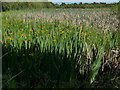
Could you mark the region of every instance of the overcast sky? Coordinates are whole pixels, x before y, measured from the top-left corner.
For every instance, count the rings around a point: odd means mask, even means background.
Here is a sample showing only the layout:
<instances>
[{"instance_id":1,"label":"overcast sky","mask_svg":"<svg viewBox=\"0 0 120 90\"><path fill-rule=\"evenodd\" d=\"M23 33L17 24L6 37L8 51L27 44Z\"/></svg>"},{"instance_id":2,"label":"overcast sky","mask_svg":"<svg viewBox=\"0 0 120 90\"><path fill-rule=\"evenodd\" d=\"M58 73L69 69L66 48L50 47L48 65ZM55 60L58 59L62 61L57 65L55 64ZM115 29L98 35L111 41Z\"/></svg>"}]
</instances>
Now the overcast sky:
<instances>
[{"instance_id":1,"label":"overcast sky","mask_svg":"<svg viewBox=\"0 0 120 90\"><path fill-rule=\"evenodd\" d=\"M108 3L119 2L119 0L49 0L47 1L54 2L89 2L87 3L92 2L90 3L95 2L107 2Z\"/></svg>"}]
</instances>

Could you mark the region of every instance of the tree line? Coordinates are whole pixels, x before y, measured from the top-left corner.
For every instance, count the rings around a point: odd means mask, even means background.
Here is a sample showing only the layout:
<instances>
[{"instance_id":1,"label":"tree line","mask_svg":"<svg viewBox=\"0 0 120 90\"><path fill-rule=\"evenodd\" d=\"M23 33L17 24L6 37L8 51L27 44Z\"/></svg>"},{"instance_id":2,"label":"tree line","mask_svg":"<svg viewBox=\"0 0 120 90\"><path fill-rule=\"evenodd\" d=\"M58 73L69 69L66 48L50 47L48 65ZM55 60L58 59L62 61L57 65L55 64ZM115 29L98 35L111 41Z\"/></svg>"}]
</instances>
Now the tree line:
<instances>
[{"instance_id":1,"label":"tree line","mask_svg":"<svg viewBox=\"0 0 120 90\"><path fill-rule=\"evenodd\" d=\"M59 5L60 4L55 4L51 2L2 2L2 11L14 10L18 10L27 8L31 9L32 8L84 8L82 9L87 8L113 8L113 9L118 7L119 5L119 3L113 3L109 4L103 3L95 3L97 2L91 3L81 3L83 2L77 3L73 3L69 4L63 3Z\"/></svg>"}]
</instances>

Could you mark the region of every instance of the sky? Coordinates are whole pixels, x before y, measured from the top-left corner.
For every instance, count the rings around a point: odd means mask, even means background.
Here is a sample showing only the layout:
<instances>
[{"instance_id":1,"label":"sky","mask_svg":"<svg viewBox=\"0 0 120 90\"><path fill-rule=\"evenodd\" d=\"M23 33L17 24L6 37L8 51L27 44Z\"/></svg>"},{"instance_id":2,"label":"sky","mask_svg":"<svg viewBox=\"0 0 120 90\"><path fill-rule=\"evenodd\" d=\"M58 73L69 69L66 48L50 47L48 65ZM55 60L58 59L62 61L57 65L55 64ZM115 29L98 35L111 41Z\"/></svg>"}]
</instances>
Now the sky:
<instances>
[{"instance_id":1,"label":"sky","mask_svg":"<svg viewBox=\"0 0 120 90\"><path fill-rule=\"evenodd\" d=\"M87 3L99 2L97 3L102 2L110 3L119 2L119 0L47 0L50 2L55 2L53 3L60 2L65 2L78 3L80 2Z\"/></svg>"}]
</instances>

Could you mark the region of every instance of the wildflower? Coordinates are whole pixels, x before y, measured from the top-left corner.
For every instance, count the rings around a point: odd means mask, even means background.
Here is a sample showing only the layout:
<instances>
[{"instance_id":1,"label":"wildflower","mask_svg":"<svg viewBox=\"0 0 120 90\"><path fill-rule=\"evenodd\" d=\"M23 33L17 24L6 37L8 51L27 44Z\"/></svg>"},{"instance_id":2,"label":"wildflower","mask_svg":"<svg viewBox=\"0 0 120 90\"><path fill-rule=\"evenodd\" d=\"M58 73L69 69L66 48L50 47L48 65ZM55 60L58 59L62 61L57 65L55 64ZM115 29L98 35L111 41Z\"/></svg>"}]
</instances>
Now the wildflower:
<instances>
[{"instance_id":1,"label":"wildflower","mask_svg":"<svg viewBox=\"0 0 120 90\"><path fill-rule=\"evenodd\" d=\"M43 30L40 31L43 32Z\"/></svg>"},{"instance_id":2,"label":"wildflower","mask_svg":"<svg viewBox=\"0 0 120 90\"><path fill-rule=\"evenodd\" d=\"M25 54L22 55L25 56Z\"/></svg>"},{"instance_id":3,"label":"wildflower","mask_svg":"<svg viewBox=\"0 0 120 90\"><path fill-rule=\"evenodd\" d=\"M44 29L44 27L41 28Z\"/></svg>"},{"instance_id":4,"label":"wildflower","mask_svg":"<svg viewBox=\"0 0 120 90\"><path fill-rule=\"evenodd\" d=\"M58 30L61 31L63 30Z\"/></svg>"},{"instance_id":5,"label":"wildflower","mask_svg":"<svg viewBox=\"0 0 120 90\"><path fill-rule=\"evenodd\" d=\"M38 39L38 37L35 38Z\"/></svg>"},{"instance_id":6,"label":"wildflower","mask_svg":"<svg viewBox=\"0 0 120 90\"><path fill-rule=\"evenodd\" d=\"M55 36L52 37L55 38Z\"/></svg>"},{"instance_id":7,"label":"wildflower","mask_svg":"<svg viewBox=\"0 0 120 90\"><path fill-rule=\"evenodd\" d=\"M55 42L56 42L56 39L52 40Z\"/></svg>"},{"instance_id":8,"label":"wildflower","mask_svg":"<svg viewBox=\"0 0 120 90\"><path fill-rule=\"evenodd\" d=\"M41 27L39 26L38 26L39 28Z\"/></svg>"},{"instance_id":9,"label":"wildflower","mask_svg":"<svg viewBox=\"0 0 120 90\"><path fill-rule=\"evenodd\" d=\"M69 31L72 32L72 30Z\"/></svg>"},{"instance_id":10,"label":"wildflower","mask_svg":"<svg viewBox=\"0 0 120 90\"><path fill-rule=\"evenodd\" d=\"M10 37L7 38L10 39Z\"/></svg>"},{"instance_id":11,"label":"wildflower","mask_svg":"<svg viewBox=\"0 0 120 90\"><path fill-rule=\"evenodd\" d=\"M25 29L22 28L21 30L23 31Z\"/></svg>"},{"instance_id":12,"label":"wildflower","mask_svg":"<svg viewBox=\"0 0 120 90\"><path fill-rule=\"evenodd\" d=\"M32 53L30 54L29 55L29 56L33 56L35 54Z\"/></svg>"},{"instance_id":13,"label":"wildflower","mask_svg":"<svg viewBox=\"0 0 120 90\"><path fill-rule=\"evenodd\" d=\"M14 33L9 33L12 35Z\"/></svg>"},{"instance_id":14,"label":"wildflower","mask_svg":"<svg viewBox=\"0 0 120 90\"><path fill-rule=\"evenodd\" d=\"M24 34L21 34L21 36L24 36Z\"/></svg>"},{"instance_id":15,"label":"wildflower","mask_svg":"<svg viewBox=\"0 0 120 90\"><path fill-rule=\"evenodd\" d=\"M27 39L27 37L24 38Z\"/></svg>"},{"instance_id":16,"label":"wildflower","mask_svg":"<svg viewBox=\"0 0 120 90\"><path fill-rule=\"evenodd\" d=\"M82 35L84 35L84 32L82 32Z\"/></svg>"},{"instance_id":17,"label":"wildflower","mask_svg":"<svg viewBox=\"0 0 120 90\"><path fill-rule=\"evenodd\" d=\"M69 32L68 28L66 31Z\"/></svg>"},{"instance_id":18,"label":"wildflower","mask_svg":"<svg viewBox=\"0 0 120 90\"><path fill-rule=\"evenodd\" d=\"M28 26L25 26L26 29Z\"/></svg>"},{"instance_id":19,"label":"wildflower","mask_svg":"<svg viewBox=\"0 0 120 90\"><path fill-rule=\"evenodd\" d=\"M92 33L90 32L89 32L90 34Z\"/></svg>"},{"instance_id":20,"label":"wildflower","mask_svg":"<svg viewBox=\"0 0 120 90\"><path fill-rule=\"evenodd\" d=\"M31 31L32 31L32 29L28 30Z\"/></svg>"},{"instance_id":21,"label":"wildflower","mask_svg":"<svg viewBox=\"0 0 120 90\"><path fill-rule=\"evenodd\" d=\"M64 31L61 32L64 33Z\"/></svg>"},{"instance_id":22,"label":"wildflower","mask_svg":"<svg viewBox=\"0 0 120 90\"><path fill-rule=\"evenodd\" d=\"M47 30L46 30L47 32L49 31Z\"/></svg>"},{"instance_id":23,"label":"wildflower","mask_svg":"<svg viewBox=\"0 0 120 90\"><path fill-rule=\"evenodd\" d=\"M33 32L36 34L37 34L37 32Z\"/></svg>"},{"instance_id":24,"label":"wildflower","mask_svg":"<svg viewBox=\"0 0 120 90\"><path fill-rule=\"evenodd\" d=\"M86 39L91 40L89 38Z\"/></svg>"},{"instance_id":25,"label":"wildflower","mask_svg":"<svg viewBox=\"0 0 120 90\"><path fill-rule=\"evenodd\" d=\"M9 38L11 42L12 39L13 38Z\"/></svg>"}]
</instances>

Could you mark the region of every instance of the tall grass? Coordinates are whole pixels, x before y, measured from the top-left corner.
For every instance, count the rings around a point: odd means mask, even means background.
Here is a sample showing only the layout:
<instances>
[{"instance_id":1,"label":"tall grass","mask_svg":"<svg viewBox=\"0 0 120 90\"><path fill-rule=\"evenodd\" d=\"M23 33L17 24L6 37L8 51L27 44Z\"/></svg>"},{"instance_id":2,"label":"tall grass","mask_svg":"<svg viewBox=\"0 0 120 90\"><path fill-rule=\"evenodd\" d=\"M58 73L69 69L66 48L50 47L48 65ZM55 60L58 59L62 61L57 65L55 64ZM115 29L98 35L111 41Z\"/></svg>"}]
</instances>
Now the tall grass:
<instances>
[{"instance_id":1,"label":"tall grass","mask_svg":"<svg viewBox=\"0 0 120 90\"><path fill-rule=\"evenodd\" d=\"M51 13L55 12L57 11L51 10L51 12L46 12L46 10L41 10L43 11L38 11L23 13L19 11L13 14L8 12L9 13L3 13L2 39L3 49L3 54L7 52L12 52L3 58L3 71L4 81L5 87L47 87L89 87L89 85L93 83L98 72L101 67L103 56L105 52L110 52L118 46L120 46L119 39L119 33L116 34L116 29L111 31L107 27L107 31L101 30L101 28L95 27L94 22L98 22L98 20L90 21L90 26L88 22L91 18L98 19L94 11L95 16L90 18L85 16L80 17L78 16L72 19L68 19L77 15L68 14L71 12L59 12L55 15ZM101 18L107 20L114 19L110 15L109 19L102 14ZM78 25L78 17L85 21ZM59 17L61 18L57 18L58 13L60 13L63 15ZM14 80L10 79L6 84L7 79L14 77ZM84 13L88 13L91 11L81 12ZM49 17L43 17L49 14ZM111 22L117 23L117 21L113 21Z\"/></svg>"}]
</instances>

